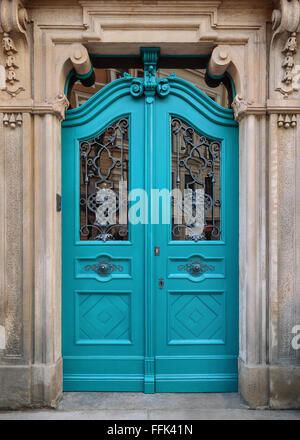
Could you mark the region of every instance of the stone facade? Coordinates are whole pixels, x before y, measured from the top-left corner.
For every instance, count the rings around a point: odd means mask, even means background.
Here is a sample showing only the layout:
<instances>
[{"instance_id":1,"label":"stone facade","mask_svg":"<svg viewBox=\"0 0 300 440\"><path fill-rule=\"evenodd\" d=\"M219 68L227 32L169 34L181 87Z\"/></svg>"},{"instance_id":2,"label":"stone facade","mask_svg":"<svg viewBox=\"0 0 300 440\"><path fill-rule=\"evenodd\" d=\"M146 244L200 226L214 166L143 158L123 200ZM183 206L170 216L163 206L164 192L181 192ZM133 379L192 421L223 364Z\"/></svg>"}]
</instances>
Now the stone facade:
<instances>
[{"instance_id":1,"label":"stone facade","mask_svg":"<svg viewBox=\"0 0 300 440\"><path fill-rule=\"evenodd\" d=\"M140 46L160 46L162 54L212 54L209 66L212 74L218 75L227 70L234 80L237 94L233 108L240 127L240 392L251 407L300 408L300 350L294 350L291 344L293 327L300 324L300 240L300 153L300 53L297 49L300 27L300 0L202 0L111 0L50 0L0 0L0 129L0 407L55 406L62 393L61 332L61 288L60 275L61 249L60 232L61 214L56 211L56 194L60 192L60 126L68 103L63 91L67 75L73 67L82 75L90 69L87 53L118 54L138 54Z\"/></svg>"}]
</instances>

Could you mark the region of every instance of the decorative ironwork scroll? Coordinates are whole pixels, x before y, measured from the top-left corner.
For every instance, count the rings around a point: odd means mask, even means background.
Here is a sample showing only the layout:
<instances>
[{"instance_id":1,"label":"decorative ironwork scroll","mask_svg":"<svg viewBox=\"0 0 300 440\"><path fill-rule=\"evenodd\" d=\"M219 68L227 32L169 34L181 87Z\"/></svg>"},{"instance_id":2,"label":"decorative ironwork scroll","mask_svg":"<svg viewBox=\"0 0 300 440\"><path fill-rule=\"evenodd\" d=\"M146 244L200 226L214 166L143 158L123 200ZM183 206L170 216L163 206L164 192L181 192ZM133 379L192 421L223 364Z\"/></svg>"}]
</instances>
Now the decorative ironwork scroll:
<instances>
[{"instance_id":1,"label":"decorative ironwork scroll","mask_svg":"<svg viewBox=\"0 0 300 440\"><path fill-rule=\"evenodd\" d=\"M215 270L215 266L204 263L201 260L193 259L188 262L189 263L179 265L178 268L179 271L185 271L193 275L194 276L200 276L204 273L209 272L214 272Z\"/></svg>"},{"instance_id":2,"label":"decorative ironwork scroll","mask_svg":"<svg viewBox=\"0 0 300 440\"><path fill-rule=\"evenodd\" d=\"M128 240L127 203L128 161L129 156L128 133L129 120L126 116L106 128L106 130L94 138L89 140L85 140L80 143L80 240L97 240L101 241L122 240ZM125 223L121 221L124 217L121 216L121 207L126 210Z\"/></svg>"},{"instance_id":3,"label":"decorative ironwork scroll","mask_svg":"<svg viewBox=\"0 0 300 440\"><path fill-rule=\"evenodd\" d=\"M179 194L184 194L184 198L176 198L173 194L172 201L173 208L172 217L172 240L190 240L195 241L220 240L221 190L220 162L221 158L221 143L215 140L211 140L196 132L194 128L188 125L183 121L176 117L172 117L171 121L172 131L172 187L173 191L177 189ZM188 201L190 207L188 210Z\"/></svg>"},{"instance_id":4,"label":"decorative ironwork scroll","mask_svg":"<svg viewBox=\"0 0 300 440\"><path fill-rule=\"evenodd\" d=\"M103 276L107 276L116 271L122 272L123 270L123 266L121 265L117 265L113 263L107 258L101 258L95 263L91 265L86 265L85 267L85 271L93 271L97 273L98 275Z\"/></svg>"}]
</instances>

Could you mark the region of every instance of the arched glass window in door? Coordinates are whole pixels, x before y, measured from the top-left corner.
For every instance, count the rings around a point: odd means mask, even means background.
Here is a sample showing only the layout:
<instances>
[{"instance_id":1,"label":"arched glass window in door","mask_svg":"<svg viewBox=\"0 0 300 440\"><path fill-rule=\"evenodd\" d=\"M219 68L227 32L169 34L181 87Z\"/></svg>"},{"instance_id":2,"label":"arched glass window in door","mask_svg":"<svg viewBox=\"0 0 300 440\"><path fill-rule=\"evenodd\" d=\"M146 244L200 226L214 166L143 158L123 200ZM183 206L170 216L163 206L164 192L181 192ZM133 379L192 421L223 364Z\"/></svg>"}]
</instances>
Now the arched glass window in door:
<instances>
[{"instance_id":1,"label":"arched glass window in door","mask_svg":"<svg viewBox=\"0 0 300 440\"><path fill-rule=\"evenodd\" d=\"M100 241L123 240L128 240L127 205L122 200L127 201L127 183L129 180L129 148L128 135L129 121L128 117L124 117L114 122L101 133L94 138L81 141L79 150L80 160L80 240L93 240Z\"/></svg>"},{"instance_id":2,"label":"arched glass window in door","mask_svg":"<svg viewBox=\"0 0 300 440\"><path fill-rule=\"evenodd\" d=\"M172 240L182 240L203 241L220 240L221 232L221 143L198 133L194 128L178 117L171 117L172 149L172 188L173 192L172 215Z\"/></svg>"}]
</instances>

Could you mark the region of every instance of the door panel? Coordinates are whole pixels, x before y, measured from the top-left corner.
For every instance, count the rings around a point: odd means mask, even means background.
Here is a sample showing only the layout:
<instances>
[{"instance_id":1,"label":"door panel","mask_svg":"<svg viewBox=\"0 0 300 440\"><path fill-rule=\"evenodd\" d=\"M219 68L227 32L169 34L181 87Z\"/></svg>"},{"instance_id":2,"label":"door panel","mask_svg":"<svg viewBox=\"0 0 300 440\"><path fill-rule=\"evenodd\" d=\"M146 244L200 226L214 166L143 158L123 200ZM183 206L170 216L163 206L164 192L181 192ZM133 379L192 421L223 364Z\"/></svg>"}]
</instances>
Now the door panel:
<instances>
[{"instance_id":1,"label":"door panel","mask_svg":"<svg viewBox=\"0 0 300 440\"><path fill-rule=\"evenodd\" d=\"M129 225L128 233L125 229L127 225L116 226L105 225L105 219L97 219L97 208L102 201L97 200L99 188L110 188L118 186L123 171L122 159L126 159L126 172L129 176L129 190L144 187L144 152L142 147L144 139L143 125L144 121L143 104L127 94L118 98L106 107L97 105L84 114L85 107L89 107L90 103L70 113L75 118L77 112L80 116L76 118L76 123L66 121L63 131L62 174L62 233L63 247L62 264L63 286L63 334L64 390L143 390L144 372L144 261L144 225ZM121 151L122 136L113 129L121 121L128 120L128 145L126 153ZM89 156L82 158L82 152L91 149ZM119 109L126 109L126 114L121 114Z\"/></svg>"},{"instance_id":2,"label":"door panel","mask_svg":"<svg viewBox=\"0 0 300 440\"><path fill-rule=\"evenodd\" d=\"M180 231L174 232L174 219L171 225L162 222L154 227L154 246L160 246L160 256L155 258L155 279L165 279L164 290L155 285L156 335L156 392L185 391L237 391L238 313L238 171L237 131L236 127L224 126L208 119L209 111L202 112L197 109L187 100L171 94L160 102L156 117L155 157L159 158L156 162L154 184L155 188L163 188L174 189L176 183L182 191L191 187L195 204L195 191L198 187L203 197L203 211L199 218L199 225L188 227L184 221ZM173 133L180 126L184 128L179 144L179 154L176 159L177 140ZM214 165L212 153L216 156L218 163ZM215 186L213 197L207 193ZM174 165L174 142L175 144L175 159L178 163ZM215 180L213 185L208 180Z\"/></svg>"}]
</instances>

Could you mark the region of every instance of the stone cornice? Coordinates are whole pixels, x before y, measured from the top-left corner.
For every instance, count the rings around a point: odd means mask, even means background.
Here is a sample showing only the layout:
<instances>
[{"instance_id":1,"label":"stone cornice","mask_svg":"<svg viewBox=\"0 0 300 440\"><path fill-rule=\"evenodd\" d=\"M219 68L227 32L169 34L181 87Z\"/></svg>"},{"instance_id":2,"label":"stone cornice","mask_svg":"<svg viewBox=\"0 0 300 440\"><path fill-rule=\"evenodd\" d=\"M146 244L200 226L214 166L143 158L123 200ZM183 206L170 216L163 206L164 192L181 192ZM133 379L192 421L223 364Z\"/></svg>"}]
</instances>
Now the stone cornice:
<instances>
[{"instance_id":1,"label":"stone cornice","mask_svg":"<svg viewBox=\"0 0 300 440\"><path fill-rule=\"evenodd\" d=\"M270 99L269 101L268 99L266 106L268 114L286 114L293 113L300 114L300 102L298 99L278 100L274 100Z\"/></svg>"},{"instance_id":2,"label":"stone cornice","mask_svg":"<svg viewBox=\"0 0 300 440\"><path fill-rule=\"evenodd\" d=\"M64 119L65 110L67 109L69 104L67 99L64 94L59 94L58 96L52 99L47 99L43 102L37 102L30 99L17 102L16 101L13 105L0 103L0 113L26 113L43 115L48 114L53 114L57 116L60 121Z\"/></svg>"},{"instance_id":3,"label":"stone cornice","mask_svg":"<svg viewBox=\"0 0 300 440\"><path fill-rule=\"evenodd\" d=\"M235 115L235 119L239 122L245 117L249 115L254 115L261 116L274 114L281 115L300 114L300 104L299 100L295 99L285 100L267 100L266 103L257 103L251 100L244 99L238 96L237 96L234 101L232 105Z\"/></svg>"}]
</instances>

